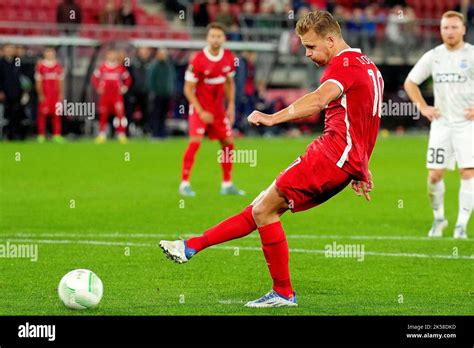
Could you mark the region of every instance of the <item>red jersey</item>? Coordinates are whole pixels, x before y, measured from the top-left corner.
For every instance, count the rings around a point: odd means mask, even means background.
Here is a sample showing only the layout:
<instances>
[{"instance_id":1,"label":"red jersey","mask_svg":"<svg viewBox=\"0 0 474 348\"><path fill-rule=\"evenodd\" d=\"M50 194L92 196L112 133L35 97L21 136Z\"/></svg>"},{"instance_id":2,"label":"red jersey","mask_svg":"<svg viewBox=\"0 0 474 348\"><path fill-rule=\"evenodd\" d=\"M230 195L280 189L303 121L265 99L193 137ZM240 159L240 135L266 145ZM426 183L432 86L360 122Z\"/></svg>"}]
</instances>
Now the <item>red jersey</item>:
<instances>
[{"instance_id":1,"label":"red jersey","mask_svg":"<svg viewBox=\"0 0 474 348\"><path fill-rule=\"evenodd\" d=\"M35 80L41 82L42 89L45 99L58 99L60 95L61 91L61 82L64 78L64 74L62 65L56 61L51 62L46 60L40 60L36 66L35 71Z\"/></svg>"},{"instance_id":2,"label":"red jersey","mask_svg":"<svg viewBox=\"0 0 474 348\"><path fill-rule=\"evenodd\" d=\"M131 77L127 69L123 65L119 64L110 64L104 61L94 72L92 78L92 82L96 90L100 88L103 89L103 95L120 95L125 93L128 88L131 84Z\"/></svg>"},{"instance_id":3,"label":"red jersey","mask_svg":"<svg viewBox=\"0 0 474 348\"><path fill-rule=\"evenodd\" d=\"M233 77L235 74L235 58L231 51L227 49L221 49L217 56L211 55L208 46L201 51L197 53L191 61L185 75L185 81L196 82L196 96L203 109L212 113L217 117L225 117L225 98L224 87L227 77Z\"/></svg>"},{"instance_id":4,"label":"red jersey","mask_svg":"<svg viewBox=\"0 0 474 348\"><path fill-rule=\"evenodd\" d=\"M331 81L337 84L342 90L340 97L333 101L326 107L324 134L310 145L322 152L339 167L359 180L368 181L368 165L376 140L380 123L384 83L382 76L375 64L358 49L347 49L342 51L330 61L320 80L321 84L327 81Z\"/></svg>"}]
</instances>

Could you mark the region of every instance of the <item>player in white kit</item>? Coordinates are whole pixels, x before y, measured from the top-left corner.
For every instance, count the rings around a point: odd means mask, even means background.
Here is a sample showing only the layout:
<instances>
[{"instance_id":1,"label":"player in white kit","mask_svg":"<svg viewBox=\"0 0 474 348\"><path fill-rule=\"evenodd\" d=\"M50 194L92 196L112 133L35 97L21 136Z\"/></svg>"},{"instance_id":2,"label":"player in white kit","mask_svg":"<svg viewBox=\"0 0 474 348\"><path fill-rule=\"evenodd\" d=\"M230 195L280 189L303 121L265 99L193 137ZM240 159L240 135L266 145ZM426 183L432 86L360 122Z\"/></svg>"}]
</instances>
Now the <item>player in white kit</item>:
<instances>
[{"instance_id":1,"label":"player in white kit","mask_svg":"<svg viewBox=\"0 0 474 348\"><path fill-rule=\"evenodd\" d=\"M443 44L425 53L410 72L405 82L405 90L412 101L416 103L422 115L431 120L431 125L427 158L427 167L429 171L428 186L430 200L434 215L434 221L429 233L429 237L440 237L448 223L444 214L444 197L445 187L443 178L445 169L454 170L456 161L460 172L461 182L459 194L459 211L457 220L454 230L454 238L467 239L466 227L474 204L474 46L462 40L466 32L463 14L453 11L448 11L442 15L440 30ZM434 106L429 106L424 99L418 86L431 75L433 79L434 97Z\"/></svg>"}]
</instances>

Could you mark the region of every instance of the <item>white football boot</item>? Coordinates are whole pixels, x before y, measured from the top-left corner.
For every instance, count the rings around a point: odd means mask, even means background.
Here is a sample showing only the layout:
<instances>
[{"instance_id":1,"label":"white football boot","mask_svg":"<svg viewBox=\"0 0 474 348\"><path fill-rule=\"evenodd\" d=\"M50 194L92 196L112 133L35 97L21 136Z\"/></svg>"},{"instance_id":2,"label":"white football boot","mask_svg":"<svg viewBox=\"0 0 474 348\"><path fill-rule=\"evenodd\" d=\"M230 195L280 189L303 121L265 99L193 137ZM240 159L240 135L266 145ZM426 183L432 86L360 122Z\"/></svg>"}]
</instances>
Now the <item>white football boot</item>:
<instances>
[{"instance_id":1,"label":"white football boot","mask_svg":"<svg viewBox=\"0 0 474 348\"><path fill-rule=\"evenodd\" d=\"M461 225L456 225L454 231L454 235L452 236L456 239L467 239L466 227Z\"/></svg>"},{"instance_id":2,"label":"white football boot","mask_svg":"<svg viewBox=\"0 0 474 348\"><path fill-rule=\"evenodd\" d=\"M188 262L190 259L196 252L194 249L187 247L186 242L182 240L173 241L169 241L161 240L159 245L168 258L180 264Z\"/></svg>"},{"instance_id":3,"label":"white football boot","mask_svg":"<svg viewBox=\"0 0 474 348\"><path fill-rule=\"evenodd\" d=\"M428 236L431 237L442 237L443 233L443 231L448 225L448 221L445 219L435 219L431 228L429 231Z\"/></svg>"},{"instance_id":4,"label":"white football boot","mask_svg":"<svg viewBox=\"0 0 474 348\"><path fill-rule=\"evenodd\" d=\"M273 290L270 290L267 294L256 300L248 302L244 307L257 308L279 307L288 306L297 306L296 293L293 297L287 298L279 294Z\"/></svg>"}]
</instances>

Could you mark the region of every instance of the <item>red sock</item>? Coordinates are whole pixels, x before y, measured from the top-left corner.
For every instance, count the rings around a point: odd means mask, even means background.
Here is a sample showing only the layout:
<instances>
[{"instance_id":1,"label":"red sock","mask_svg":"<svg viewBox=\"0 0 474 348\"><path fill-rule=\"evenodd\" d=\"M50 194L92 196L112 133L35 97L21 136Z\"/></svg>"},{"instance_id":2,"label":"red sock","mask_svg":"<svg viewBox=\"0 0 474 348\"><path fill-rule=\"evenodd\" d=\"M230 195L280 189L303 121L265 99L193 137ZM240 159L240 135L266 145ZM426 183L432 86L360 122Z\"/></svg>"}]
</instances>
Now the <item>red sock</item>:
<instances>
[{"instance_id":1,"label":"red sock","mask_svg":"<svg viewBox=\"0 0 474 348\"><path fill-rule=\"evenodd\" d=\"M37 131L38 135L45 135L46 123L46 116L43 112L39 111L37 117Z\"/></svg>"},{"instance_id":2,"label":"red sock","mask_svg":"<svg viewBox=\"0 0 474 348\"><path fill-rule=\"evenodd\" d=\"M191 170L194 163L196 153L198 150L200 146L200 142L190 142L184 154L183 160L182 175L182 180L184 181L188 181L190 176Z\"/></svg>"},{"instance_id":3,"label":"red sock","mask_svg":"<svg viewBox=\"0 0 474 348\"><path fill-rule=\"evenodd\" d=\"M273 290L283 296L288 298L294 295L291 283L289 269L289 257L288 244L280 221L275 222L258 228L261 239L263 252L273 281Z\"/></svg>"},{"instance_id":4,"label":"red sock","mask_svg":"<svg viewBox=\"0 0 474 348\"><path fill-rule=\"evenodd\" d=\"M223 181L226 182L230 182L232 179L231 175L232 169L233 164L231 160L231 155L234 148L234 144L230 144L222 147L222 149L224 152L224 159L221 164L223 173Z\"/></svg>"},{"instance_id":5,"label":"red sock","mask_svg":"<svg viewBox=\"0 0 474 348\"><path fill-rule=\"evenodd\" d=\"M203 235L185 240L188 247L196 250L197 252L205 248L231 240L243 237L249 234L256 229L256 226L252 214L252 206L250 205L243 210L242 212L223 221L217 225L205 231Z\"/></svg>"},{"instance_id":6,"label":"red sock","mask_svg":"<svg viewBox=\"0 0 474 348\"><path fill-rule=\"evenodd\" d=\"M52 117L52 122L53 134L54 136L58 136L61 135L61 120L60 116L54 115Z\"/></svg>"},{"instance_id":7,"label":"red sock","mask_svg":"<svg viewBox=\"0 0 474 348\"><path fill-rule=\"evenodd\" d=\"M114 127L117 134L124 134L126 130L127 124L128 123L126 117L123 115L119 115L121 116L114 117L113 122Z\"/></svg>"},{"instance_id":8,"label":"red sock","mask_svg":"<svg viewBox=\"0 0 474 348\"><path fill-rule=\"evenodd\" d=\"M99 117L99 132L101 133L105 133L108 120L108 114L104 112L105 113L101 113Z\"/></svg>"}]
</instances>

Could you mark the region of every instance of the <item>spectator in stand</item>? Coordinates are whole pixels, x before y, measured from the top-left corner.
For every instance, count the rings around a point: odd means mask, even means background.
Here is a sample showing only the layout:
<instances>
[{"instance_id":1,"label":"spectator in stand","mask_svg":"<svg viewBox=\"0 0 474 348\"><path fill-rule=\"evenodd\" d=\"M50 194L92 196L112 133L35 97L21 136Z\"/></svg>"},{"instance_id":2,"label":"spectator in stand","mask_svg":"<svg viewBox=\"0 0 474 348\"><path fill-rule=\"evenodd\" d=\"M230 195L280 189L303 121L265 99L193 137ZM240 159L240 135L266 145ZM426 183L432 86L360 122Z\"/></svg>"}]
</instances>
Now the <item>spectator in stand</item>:
<instances>
[{"instance_id":1,"label":"spectator in stand","mask_svg":"<svg viewBox=\"0 0 474 348\"><path fill-rule=\"evenodd\" d=\"M136 20L134 12L133 5L131 0L124 0L123 4L119 10L118 16L118 20L119 24L129 26L135 26L136 24Z\"/></svg>"},{"instance_id":2,"label":"spectator in stand","mask_svg":"<svg viewBox=\"0 0 474 348\"><path fill-rule=\"evenodd\" d=\"M363 27L364 43L363 47L363 51L367 51L367 48L374 49L376 44L376 30L377 20L374 7L375 6L371 5L366 7L364 16L365 18Z\"/></svg>"},{"instance_id":3,"label":"spectator in stand","mask_svg":"<svg viewBox=\"0 0 474 348\"><path fill-rule=\"evenodd\" d=\"M17 46L17 57L21 60L20 73L20 80L22 83L23 96L22 101L22 105L24 105L24 111L26 119L25 123L29 130L33 129L36 122L38 101L35 85L35 67L38 59L36 55L31 52L31 50L27 50L25 46Z\"/></svg>"},{"instance_id":4,"label":"spectator in stand","mask_svg":"<svg viewBox=\"0 0 474 348\"><path fill-rule=\"evenodd\" d=\"M364 23L363 10L360 8L354 8L352 15L346 24L347 32L348 30L347 42L351 47L360 48L362 47L362 32Z\"/></svg>"},{"instance_id":5,"label":"spectator in stand","mask_svg":"<svg viewBox=\"0 0 474 348\"><path fill-rule=\"evenodd\" d=\"M335 6L333 14L334 17L340 25L344 32L345 29L346 31L346 20L347 22L349 15L348 17L347 11L345 7L340 5L336 5L338 6Z\"/></svg>"},{"instance_id":6,"label":"spectator in stand","mask_svg":"<svg viewBox=\"0 0 474 348\"><path fill-rule=\"evenodd\" d=\"M455 6L454 10L461 12L466 20L467 33L466 34L465 41L470 43L474 42L474 2L470 0L461 0L459 4Z\"/></svg>"},{"instance_id":7,"label":"spectator in stand","mask_svg":"<svg viewBox=\"0 0 474 348\"><path fill-rule=\"evenodd\" d=\"M285 13L285 11L289 10L289 7L291 7L291 1L289 0L263 0L261 5L270 9L270 12L277 14L281 14Z\"/></svg>"},{"instance_id":8,"label":"spectator in stand","mask_svg":"<svg viewBox=\"0 0 474 348\"><path fill-rule=\"evenodd\" d=\"M255 73L256 69L255 67L257 56L255 52L251 51L244 51L239 58L239 63L236 68L236 74L235 78L236 88L236 117L235 128L242 132L246 130L249 126L245 118L255 109L255 96L256 92L255 83Z\"/></svg>"},{"instance_id":9,"label":"spectator in stand","mask_svg":"<svg viewBox=\"0 0 474 348\"><path fill-rule=\"evenodd\" d=\"M400 5L396 5L391 9L389 14L387 18L387 22L385 31L387 42L387 48L389 52L393 53L400 51L404 43L401 28L404 16L403 15L403 9ZM389 53L389 57L391 54Z\"/></svg>"},{"instance_id":10,"label":"spectator in stand","mask_svg":"<svg viewBox=\"0 0 474 348\"><path fill-rule=\"evenodd\" d=\"M99 15L99 22L100 24L109 25L113 25L118 24L119 20L119 14L116 8L115 9L115 4L114 0L108 0Z\"/></svg>"},{"instance_id":11,"label":"spectator in stand","mask_svg":"<svg viewBox=\"0 0 474 348\"><path fill-rule=\"evenodd\" d=\"M56 17L57 23L62 24L68 26L63 31L66 35L72 34L77 31L77 27L81 24L82 18L82 14L80 6L76 4L74 0L63 0L63 2L58 5L56 12Z\"/></svg>"},{"instance_id":12,"label":"spectator in stand","mask_svg":"<svg viewBox=\"0 0 474 348\"><path fill-rule=\"evenodd\" d=\"M416 45L416 40L419 34L417 24L417 20L415 12L412 7L406 6L404 9L404 22L402 26L402 31L404 39L405 45L405 49L407 55Z\"/></svg>"},{"instance_id":13,"label":"spectator in stand","mask_svg":"<svg viewBox=\"0 0 474 348\"><path fill-rule=\"evenodd\" d=\"M147 78L151 64L150 61L151 51L147 46L138 48L136 57L132 59L131 65L129 70L132 77L132 84L129 92L126 112L129 125L133 123L137 126L141 127L144 133L149 132L149 119L148 115L149 95L149 91L147 83ZM135 112L138 105L142 116L137 118Z\"/></svg>"},{"instance_id":14,"label":"spectator in stand","mask_svg":"<svg viewBox=\"0 0 474 348\"><path fill-rule=\"evenodd\" d=\"M248 0L243 4L242 8L241 19L242 26L243 25L248 28L253 28L255 24L255 20L254 17L256 10L254 1L250 0Z\"/></svg>"},{"instance_id":15,"label":"spectator in stand","mask_svg":"<svg viewBox=\"0 0 474 348\"><path fill-rule=\"evenodd\" d=\"M216 22L223 24L226 28L230 28L231 26L235 21L232 15L230 5L228 1L226 0L222 0L219 4L219 11L217 16L216 17Z\"/></svg>"},{"instance_id":16,"label":"spectator in stand","mask_svg":"<svg viewBox=\"0 0 474 348\"><path fill-rule=\"evenodd\" d=\"M271 100L268 100L267 95L266 97L267 87L265 81L259 81L256 85L255 93L254 94L255 110L265 113L271 114L275 112L275 102ZM272 127L257 127L257 132L262 135L270 136L274 134L275 130L276 132L280 126L279 125Z\"/></svg>"},{"instance_id":17,"label":"spectator in stand","mask_svg":"<svg viewBox=\"0 0 474 348\"><path fill-rule=\"evenodd\" d=\"M271 4L267 2L262 2L260 6L260 12L257 17L256 23L256 27L260 28L267 29L273 28L275 24L273 8Z\"/></svg>"},{"instance_id":18,"label":"spectator in stand","mask_svg":"<svg viewBox=\"0 0 474 348\"><path fill-rule=\"evenodd\" d=\"M198 27L205 27L210 21L208 10L207 8L208 4L206 0L197 0L193 2L193 17L194 25Z\"/></svg>"},{"instance_id":19,"label":"spectator in stand","mask_svg":"<svg viewBox=\"0 0 474 348\"><path fill-rule=\"evenodd\" d=\"M154 107L151 116L151 123L152 137L155 139L163 139L167 136L166 125L165 121L170 108L171 102L176 89L176 73L174 65L168 57L168 50L161 48L157 50L155 62L154 62L151 67L149 76L148 85L154 99Z\"/></svg>"},{"instance_id":20,"label":"spectator in stand","mask_svg":"<svg viewBox=\"0 0 474 348\"><path fill-rule=\"evenodd\" d=\"M390 13L387 18L386 32L387 44L387 51L389 56L396 56L397 53L401 53L401 57L405 62L407 59L409 50L412 48L413 39L416 33L414 31L415 20L416 20L414 12L409 8L404 8L399 5L395 5L390 11Z\"/></svg>"},{"instance_id":21,"label":"spectator in stand","mask_svg":"<svg viewBox=\"0 0 474 348\"><path fill-rule=\"evenodd\" d=\"M20 80L20 65L15 56L16 52L16 47L11 44L6 44L3 48L2 58L0 60L0 102L4 104L4 116L8 123L5 128L6 137L10 140L23 140L25 136L24 129L22 123L24 116L23 107L21 103L22 93L23 93Z\"/></svg>"},{"instance_id":22,"label":"spectator in stand","mask_svg":"<svg viewBox=\"0 0 474 348\"><path fill-rule=\"evenodd\" d=\"M230 41L242 41L242 35L240 32L239 26L235 23L233 23L230 27L227 33L227 40Z\"/></svg>"}]
</instances>

